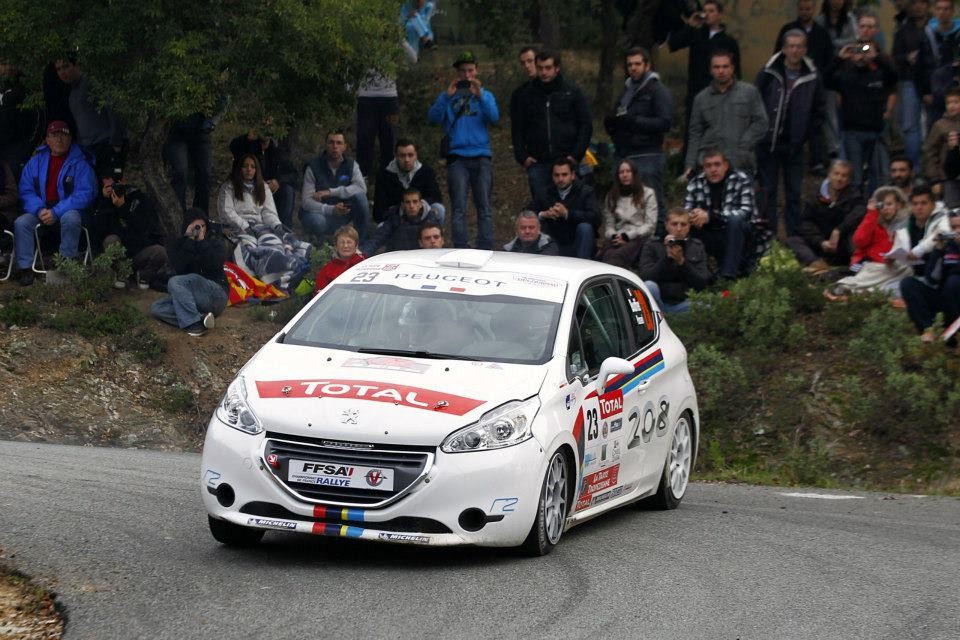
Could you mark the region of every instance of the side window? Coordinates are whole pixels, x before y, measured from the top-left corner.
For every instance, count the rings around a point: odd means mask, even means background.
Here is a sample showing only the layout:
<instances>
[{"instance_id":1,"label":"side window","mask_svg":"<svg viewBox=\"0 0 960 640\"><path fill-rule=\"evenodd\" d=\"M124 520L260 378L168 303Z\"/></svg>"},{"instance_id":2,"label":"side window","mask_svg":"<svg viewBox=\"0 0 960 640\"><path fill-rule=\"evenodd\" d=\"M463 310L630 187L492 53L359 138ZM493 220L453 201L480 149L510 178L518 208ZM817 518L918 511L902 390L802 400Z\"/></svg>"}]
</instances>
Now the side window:
<instances>
[{"instance_id":1,"label":"side window","mask_svg":"<svg viewBox=\"0 0 960 640\"><path fill-rule=\"evenodd\" d=\"M596 375L603 360L611 356L626 357L632 354L630 335L614 293L613 287L608 282L591 286L581 294L576 311L576 326L579 330L581 348L580 353L581 362L590 375Z\"/></svg>"},{"instance_id":2,"label":"side window","mask_svg":"<svg viewBox=\"0 0 960 640\"><path fill-rule=\"evenodd\" d=\"M647 298L643 291L628 281L617 279L617 286L628 309L634 334L636 340L634 352L643 349L653 342L656 336L657 319Z\"/></svg>"}]
</instances>

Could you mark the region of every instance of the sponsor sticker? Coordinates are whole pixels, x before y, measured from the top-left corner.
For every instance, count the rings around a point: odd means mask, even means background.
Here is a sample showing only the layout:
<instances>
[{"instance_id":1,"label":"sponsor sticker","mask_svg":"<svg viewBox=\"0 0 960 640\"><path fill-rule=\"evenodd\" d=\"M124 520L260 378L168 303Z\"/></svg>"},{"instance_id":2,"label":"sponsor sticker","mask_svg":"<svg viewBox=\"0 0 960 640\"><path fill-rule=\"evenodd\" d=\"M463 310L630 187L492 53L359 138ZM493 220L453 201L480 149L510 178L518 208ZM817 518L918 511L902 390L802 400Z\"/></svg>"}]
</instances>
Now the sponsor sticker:
<instances>
[{"instance_id":1,"label":"sponsor sticker","mask_svg":"<svg viewBox=\"0 0 960 640\"><path fill-rule=\"evenodd\" d=\"M591 506L594 506L621 495L625 487L621 486L612 489L601 494L594 495L591 500Z\"/></svg>"},{"instance_id":2,"label":"sponsor sticker","mask_svg":"<svg viewBox=\"0 0 960 640\"><path fill-rule=\"evenodd\" d=\"M623 394L621 390L617 389L599 397L600 417L603 419L622 413L623 409Z\"/></svg>"},{"instance_id":3,"label":"sponsor sticker","mask_svg":"<svg viewBox=\"0 0 960 640\"><path fill-rule=\"evenodd\" d=\"M275 519L250 517L247 521L247 524L267 528L283 530L295 530L297 526L297 522Z\"/></svg>"},{"instance_id":4,"label":"sponsor sticker","mask_svg":"<svg viewBox=\"0 0 960 640\"><path fill-rule=\"evenodd\" d=\"M211 469L207 469L204 473L204 484L213 489L215 489L218 485L221 477L221 473L217 471Z\"/></svg>"},{"instance_id":5,"label":"sponsor sticker","mask_svg":"<svg viewBox=\"0 0 960 640\"><path fill-rule=\"evenodd\" d=\"M418 543L429 543L430 538L426 536L406 534L396 533L389 533L381 532L378 536L380 540L395 542Z\"/></svg>"},{"instance_id":6,"label":"sponsor sticker","mask_svg":"<svg viewBox=\"0 0 960 640\"><path fill-rule=\"evenodd\" d=\"M622 418L618 418L610 421L610 432L613 433L621 430L622 426Z\"/></svg>"},{"instance_id":7,"label":"sponsor sticker","mask_svg":"<svg viewBox=\"0 0 960 640\"><path fill-rule=\"evenodd\" d=\"M394 491L394 470L390 468L379 468L349 465L320 461L309 461L293 459L289 461L287 481L322 486L375 490L382 491Z\"/></svg>"},{"instance_id":8,"label":"sponsor sticker","mask_svg":"<svg viewBox=\"0 0 960 640\"><path fill-rule=\"evenodd\" d=\"M490 514L508 513L514 512L519 499L515 497L511 497L509 498L498 498L494 499L489 511Z\"/></svg>"}]
</instances>

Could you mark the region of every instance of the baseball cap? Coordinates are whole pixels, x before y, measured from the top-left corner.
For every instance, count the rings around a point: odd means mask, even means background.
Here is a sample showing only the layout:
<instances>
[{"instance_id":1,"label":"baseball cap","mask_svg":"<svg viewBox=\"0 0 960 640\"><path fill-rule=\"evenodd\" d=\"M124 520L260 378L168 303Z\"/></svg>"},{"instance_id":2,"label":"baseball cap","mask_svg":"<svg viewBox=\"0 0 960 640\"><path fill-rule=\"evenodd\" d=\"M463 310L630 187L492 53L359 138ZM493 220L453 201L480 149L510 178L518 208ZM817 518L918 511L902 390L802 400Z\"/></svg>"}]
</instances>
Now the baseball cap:
<instances>
[{"instance_id":1,"label":"baseball cap","mask_svg":"<svg viewBox=\"0 0 960 640\"><path fill-rule=\"evenodd\" d=\"M454 62L452 66L454 67L458 67L462 64L478 64L477 60L474 54L470 51L462 51L457 57Z\"/></svg>"},{"instance_id":2,"label":"baseball cap","mask_svg":"<svg viewBox=\"0 0 960 640\"><path fill-rule=\"evenodd\" d=\"M57 120L49 123L46 130L46 134L48 135L59 132L70 133L70 129L66 122L59 120Z\"/></svg>"}]
</instances>

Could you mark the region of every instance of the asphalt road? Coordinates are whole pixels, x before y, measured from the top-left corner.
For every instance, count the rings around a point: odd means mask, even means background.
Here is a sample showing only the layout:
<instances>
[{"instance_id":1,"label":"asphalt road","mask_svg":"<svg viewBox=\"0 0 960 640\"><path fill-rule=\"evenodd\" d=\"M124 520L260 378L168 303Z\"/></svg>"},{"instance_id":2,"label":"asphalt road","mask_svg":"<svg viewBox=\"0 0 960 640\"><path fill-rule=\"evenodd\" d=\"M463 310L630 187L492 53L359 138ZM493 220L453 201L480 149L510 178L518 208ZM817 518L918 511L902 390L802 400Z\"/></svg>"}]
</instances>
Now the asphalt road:
<instances>
[{"instance_id":1,"label":"asphalt road","mask_svg":"<svg viewBox=\"0 0 960 640\"><path fill-rule=\"evenodd\" d=\"M960 638L960 499L694 484L678 511L656 513L624 508L567 532L557 550L543 559L526 559L500 549L423 549L271 532L252 550L228 550L210 538L199 496L199 455L0 442L0 545L8 563L57 591L68 611L67 638L364 638L844 638Z\"/></svg>"}]
</instances>

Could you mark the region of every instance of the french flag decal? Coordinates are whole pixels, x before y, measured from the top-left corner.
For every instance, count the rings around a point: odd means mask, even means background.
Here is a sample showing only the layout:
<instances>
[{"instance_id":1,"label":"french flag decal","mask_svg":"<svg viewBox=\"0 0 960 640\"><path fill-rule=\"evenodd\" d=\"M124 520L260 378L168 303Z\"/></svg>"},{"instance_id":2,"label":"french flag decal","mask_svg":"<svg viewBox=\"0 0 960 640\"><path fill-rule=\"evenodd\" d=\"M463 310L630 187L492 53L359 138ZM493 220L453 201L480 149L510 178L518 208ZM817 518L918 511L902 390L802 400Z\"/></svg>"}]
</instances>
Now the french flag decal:
<instances>
[{"instance_id":1,"label":"french flag decal","mask_svg":"<svg viewBox=\"0 0 960 640\"><path fill-rule=\"evenodd\" d=\"M450 290L452 292L465 292L466 290L465 288L459 287L451 287Z\"/></svg>"}]
</instances>

